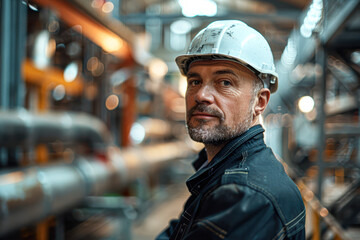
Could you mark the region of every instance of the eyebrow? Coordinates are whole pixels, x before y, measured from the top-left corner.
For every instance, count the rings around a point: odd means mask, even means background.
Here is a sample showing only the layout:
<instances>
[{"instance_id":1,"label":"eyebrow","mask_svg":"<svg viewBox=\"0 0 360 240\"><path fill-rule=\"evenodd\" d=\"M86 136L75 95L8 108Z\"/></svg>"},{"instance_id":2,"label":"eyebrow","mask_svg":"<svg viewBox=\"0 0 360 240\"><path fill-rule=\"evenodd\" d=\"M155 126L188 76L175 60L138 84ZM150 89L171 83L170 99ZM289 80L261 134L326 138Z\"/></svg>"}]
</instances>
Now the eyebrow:
<instances>
[{"instance_id":1,"label":"eyebrow","mask_svg":"<svg viewBox=\"0 0 360 240\"><path fill-rule=\"evenodd\" d=\"M229 74L234 76L237 77L237 74L233 71L229 69L224 69L226 70L221 70L214 72L213 76L214 75L218 75ZM185 76L188 78L193 77L198 77L201 75L197 73L189 73Z\"/></svg>"},{"instance_id":2,"label":"eyebrow","mask_svg":"<svg viewBox=\"0 0 360 240\"><path fill-rule=\"evenodd\" d=\"M236 77L239 75L235 74L235 72L229 69L224 69L226 70L220 70L215 72L214 75L219 75L228 74L232 75Z\"/></svg>"},{"instance_id":3,"label":"eyebrow","mask_svg":"<svg viewBox=\"0 0 360 240\"><path fill-rule=\"evenodd\" d=\"M193 77L198 77L201 75L197 73L189 73L185 76L188 78Z\"/></svg>"}]
</instances>

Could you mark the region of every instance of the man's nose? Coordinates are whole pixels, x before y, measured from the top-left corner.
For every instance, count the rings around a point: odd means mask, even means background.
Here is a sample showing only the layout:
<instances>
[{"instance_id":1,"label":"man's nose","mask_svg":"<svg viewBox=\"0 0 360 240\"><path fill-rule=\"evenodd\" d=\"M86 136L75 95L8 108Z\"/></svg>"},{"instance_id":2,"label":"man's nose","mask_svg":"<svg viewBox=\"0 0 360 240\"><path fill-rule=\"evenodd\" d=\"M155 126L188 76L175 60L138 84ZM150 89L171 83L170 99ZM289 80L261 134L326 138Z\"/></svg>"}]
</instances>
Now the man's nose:
<instances>
[{"instance_id":1,"label":"man's nose","mask_svg":"<svg viewBox=\"0 0 360 240\"><path fill-rule=\"evenodd\" d=\"M204 85L200 88L199 88L195 95L195 101L199 103L205 103L209 104L213 103L214 99L213 90L211 86L207 85Z\"/></svg>"}]
</instances>

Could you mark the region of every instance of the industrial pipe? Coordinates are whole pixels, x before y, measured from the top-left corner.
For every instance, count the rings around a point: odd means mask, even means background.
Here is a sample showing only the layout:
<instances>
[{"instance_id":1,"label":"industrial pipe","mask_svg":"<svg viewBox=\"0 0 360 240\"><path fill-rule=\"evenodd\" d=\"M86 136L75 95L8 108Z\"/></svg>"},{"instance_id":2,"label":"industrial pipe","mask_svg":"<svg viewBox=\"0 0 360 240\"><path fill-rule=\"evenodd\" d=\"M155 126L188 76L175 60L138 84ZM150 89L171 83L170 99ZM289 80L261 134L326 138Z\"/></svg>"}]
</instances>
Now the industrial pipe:
<instances>
[{"instance_id":1,"label":"industrial pipe","mask_svg":"<svg viewBox=\"0 0 360 240\"><path fill-rule=\"evenodd\" d=\"M86 114L72 113L59 113L51 112L40 114L33 114L25 110L18 110L16 111L0 111L0 146L4 147L23 146L33 146L40 143L46 143L60 141L72 144L75 143L83 143L87 144L92 148L101 148L107 145L111 142L110 135L104 123L97 119Z\"/></svg>"},{"instance_id":2,"label":"industrial pipe","mask_svg":"<svg viewBox=\"0 0 360 240\"><path fill-rule=\"evenodd\" d=\"M193 152L191 146L184 141L179 141L142 147L132 148L121 150L116 147L108 147L106 160L94 158L78 158L69 164L59 164L41 167L37 167L22 168L12 171L0 171L0 236L4 235L18 228L38 221L50 215L55 215L63 212L76 206L84 200L86 196L97 195L113 191L119 191L130 182L135 179L145 175L150 175L161 169L172 160L176 159L189 157Z\"/></svg>"}]
</instances>

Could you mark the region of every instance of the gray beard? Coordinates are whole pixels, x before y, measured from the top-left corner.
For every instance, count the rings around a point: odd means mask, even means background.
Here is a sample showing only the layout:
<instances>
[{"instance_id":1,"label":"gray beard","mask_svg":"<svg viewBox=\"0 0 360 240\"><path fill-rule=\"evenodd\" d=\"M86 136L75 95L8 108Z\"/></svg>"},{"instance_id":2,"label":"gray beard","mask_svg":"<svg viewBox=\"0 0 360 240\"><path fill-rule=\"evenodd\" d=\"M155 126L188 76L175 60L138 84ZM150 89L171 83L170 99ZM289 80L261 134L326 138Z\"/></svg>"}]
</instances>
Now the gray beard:
<instances>
[{"instance_id":1,"label":"gray beard","mask_svg":"<svg viewBox=\"0 0 360 240\"><path fill-rule=\"evenodd\" d=\"M197 120L200 124L196 127L192 126L189 120L191 116L188 116L187 121L187 128L190 136L194 141L201 142L205 144L218 145L226 142L242 134L250 128L253 119L252 116L252 111L250 106L246 115L247 115L244 121L239 123L234 129L224 124L224 117L219 117L220 123L213 127L209 127L205 125L206 120ZM200 107L204 105L198 105L197 109L201 108L206 109L206 107ZM249 105L252 106L252 104Z\"/></svg>"}]
</instances>

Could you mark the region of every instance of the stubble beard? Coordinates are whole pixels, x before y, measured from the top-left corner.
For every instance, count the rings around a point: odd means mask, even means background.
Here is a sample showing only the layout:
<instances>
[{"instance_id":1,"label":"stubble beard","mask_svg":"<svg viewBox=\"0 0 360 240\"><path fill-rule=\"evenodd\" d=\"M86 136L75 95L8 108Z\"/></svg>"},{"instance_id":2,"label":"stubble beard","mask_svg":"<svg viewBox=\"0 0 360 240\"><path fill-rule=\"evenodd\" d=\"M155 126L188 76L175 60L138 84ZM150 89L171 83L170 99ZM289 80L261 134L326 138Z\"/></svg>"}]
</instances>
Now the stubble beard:
<instances>
[{"instance_id":1,"label":"stubble beard","mask_svg":"<svg viewBox=\"0 0 360 240\"><path fill-rule=\"evenodd\" d=\"M252 105L253 101L251 101L250 106L248 110L245 114L245 119L239 121L239 123L233 128L225 124L225 120L223 115L220 112L213 110L207 106L199 104L188 111L187 116L187 126L188 132L190 136L193 140L197 142L201 142L205 144L214 145L218 145L226 142L242 134L250 128L252 123L253 118L253 114ZM190 122L192 112L194 111L205 112L210 113L218 117L219 123L214 126L210 126L206 125L207 120L197 119L197 126L195 126Z\"/></svg>"}]
</instances>

